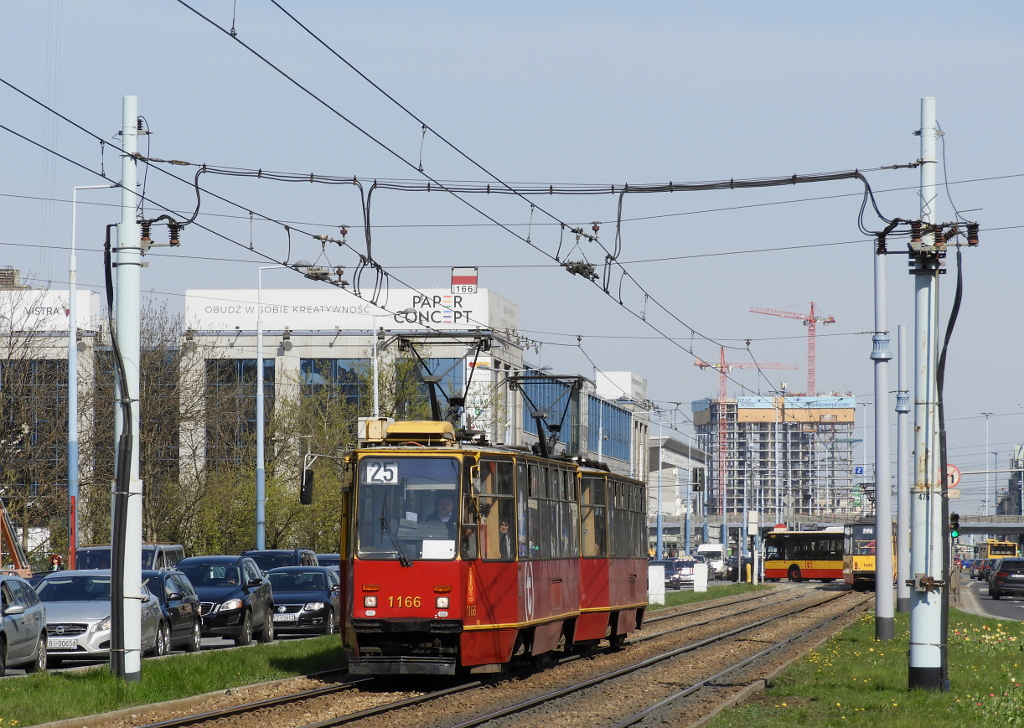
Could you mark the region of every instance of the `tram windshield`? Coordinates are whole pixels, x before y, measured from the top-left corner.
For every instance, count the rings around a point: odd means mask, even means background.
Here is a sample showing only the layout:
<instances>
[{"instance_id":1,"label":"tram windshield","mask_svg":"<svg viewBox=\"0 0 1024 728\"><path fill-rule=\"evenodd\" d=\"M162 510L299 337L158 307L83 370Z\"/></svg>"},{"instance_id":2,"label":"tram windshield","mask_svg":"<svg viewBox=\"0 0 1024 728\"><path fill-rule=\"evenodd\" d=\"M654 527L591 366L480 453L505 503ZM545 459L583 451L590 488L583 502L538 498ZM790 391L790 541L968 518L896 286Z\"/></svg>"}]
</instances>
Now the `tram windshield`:
<instances>
[{"instance_id":1,"label":"tram windshield","mask_svg":"<svg viewBox=\"0 0 1024 728\"><path fill-rule=\"evenodd\" d=\"M449 560L455 557L458 528L459 461L455 458L423 457L373 457L362 458L359 467L357 526L358 557L364 559L398 560L404 563L414 560Z\"/></svg>"}]
</instances>

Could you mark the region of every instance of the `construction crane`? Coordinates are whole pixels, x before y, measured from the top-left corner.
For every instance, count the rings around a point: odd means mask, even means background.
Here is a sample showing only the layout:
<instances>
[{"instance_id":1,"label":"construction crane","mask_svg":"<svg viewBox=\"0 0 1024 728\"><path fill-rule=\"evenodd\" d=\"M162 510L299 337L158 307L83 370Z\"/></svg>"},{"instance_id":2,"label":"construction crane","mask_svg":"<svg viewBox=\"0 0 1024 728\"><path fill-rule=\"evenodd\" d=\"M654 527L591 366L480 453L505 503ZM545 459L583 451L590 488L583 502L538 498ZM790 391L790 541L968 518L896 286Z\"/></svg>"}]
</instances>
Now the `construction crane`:
<instances>
[{"instance_id":1,"label":"construction crane","mask_svg":"<svg viewBox=\"0 0 1024 728\"><path fill-rule=\"evenodd\" d=\"M810 302L810 314L808 314L754 307L750 308L751 312L801 320L807 328L808 337L807 396L816 396L816 326L818 322L824 325L835 323L834 317L830 315L826 317L816 315L814 302Z\"/></svg>"},{"instance_id":2,"label":"construction crane","mask_svg":"<svg viewBox=\"0 0 1024 728\"><path fill-rule=\"evenodd\" d=\"M709 363L700 359L695 360L694 365L704 369L716 369L719 373L719 389L717 451L716 466L715 471L719 489L720 511L724 523L726 504L726 456L727 448L726 425L727 374L735 369L798 369L796 364L761 363L746 362L738 363L732 363L725 360L724 347L720 347L720 361L716 363Z\"/></svg>"}]
</instances>

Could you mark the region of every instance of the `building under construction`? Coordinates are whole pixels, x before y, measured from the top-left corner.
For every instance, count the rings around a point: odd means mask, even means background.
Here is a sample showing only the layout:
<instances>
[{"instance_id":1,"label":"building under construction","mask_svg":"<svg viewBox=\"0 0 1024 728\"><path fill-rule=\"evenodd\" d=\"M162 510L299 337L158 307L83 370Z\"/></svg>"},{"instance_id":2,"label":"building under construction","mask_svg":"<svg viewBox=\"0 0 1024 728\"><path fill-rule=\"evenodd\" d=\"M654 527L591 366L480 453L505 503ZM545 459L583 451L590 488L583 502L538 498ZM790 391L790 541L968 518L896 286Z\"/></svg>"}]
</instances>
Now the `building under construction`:
<instances>
[{"instance_id":1,"label":"building under construction","mask_svg":"<svg viewBox=\"0 0 1024 728\"><path fill-rule=\"evenodd\" d=\"M802 517L832 517L862 513L868 505L860 475L855 486L852 453L856 405L856 398L845 396L796 397L792 396L754 396L731 399L704 399L691 403L699 448L705 452L708 460L706 500L707 515L738 515L748 511L759 511L765 521L773 517L778 522L798 520Z\"/></svg>"}]
</instances>

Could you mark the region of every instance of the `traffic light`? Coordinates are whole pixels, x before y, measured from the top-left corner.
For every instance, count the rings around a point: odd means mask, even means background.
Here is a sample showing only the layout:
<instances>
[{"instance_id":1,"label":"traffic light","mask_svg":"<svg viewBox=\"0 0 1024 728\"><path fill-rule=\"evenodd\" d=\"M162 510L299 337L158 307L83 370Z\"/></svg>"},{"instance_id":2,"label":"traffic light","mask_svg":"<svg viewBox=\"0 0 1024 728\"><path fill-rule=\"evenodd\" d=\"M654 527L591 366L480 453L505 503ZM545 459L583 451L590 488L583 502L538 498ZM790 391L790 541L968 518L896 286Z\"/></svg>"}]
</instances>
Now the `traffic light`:
<instances>
[{"instance_id":1,"label":"traffic light","mask_svg":"<svg viewBox=\"0 0 1024 728\"><path fill-rule=\"evenodd\" d=\"M705 486L706 472L706 468L694 468L692 472L693 478L693 490L696 492L703 491Z\"/></svg>"},{"instance_id":2,"label":"traffic light","mask_svg":"<svg viewBox=\"0 0 1024 728\"><path fill-rule=\"evenodd\" d=\"M311 469L303 470L302 480L300 484L300 503L303 505L311 505L313 501L313 497L314 475Z\"/></svg>"},{"instance_id":3,"label":"traffic light","mask_svg":"<svg viewBox=\"0 0 1024 728\"><path fill-rule=\"evenodd\" d=\"M960 534L960 521L959 523L960 516L956 513L951 513L949 518L950 522L950 537L953 539L957 539Z\"/></svg>"}]
</instances>

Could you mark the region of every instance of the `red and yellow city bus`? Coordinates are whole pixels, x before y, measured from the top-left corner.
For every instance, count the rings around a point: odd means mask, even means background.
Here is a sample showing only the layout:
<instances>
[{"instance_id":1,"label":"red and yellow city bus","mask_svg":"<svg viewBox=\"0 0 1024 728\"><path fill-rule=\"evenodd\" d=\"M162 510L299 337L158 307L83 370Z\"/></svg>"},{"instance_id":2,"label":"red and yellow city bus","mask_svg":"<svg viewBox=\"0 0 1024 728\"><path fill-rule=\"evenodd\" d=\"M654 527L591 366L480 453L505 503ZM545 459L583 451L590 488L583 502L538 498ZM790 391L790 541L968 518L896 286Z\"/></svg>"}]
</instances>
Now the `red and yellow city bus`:
<instances>
[{"instance_id":1,"label":"red and yellow city bus","mask_svg":"<svg viewBox=\"0 0 1024 728\"><path fill-rule=\"evenodd\" d=\"M827 583L843 577L843 532L841 528L829 528L822 531L801 531L779 530L769 532L765 538L764 572L766 579L774 581L786 578L794 582L817 579Z\"/></svg>"}]
</instances>

